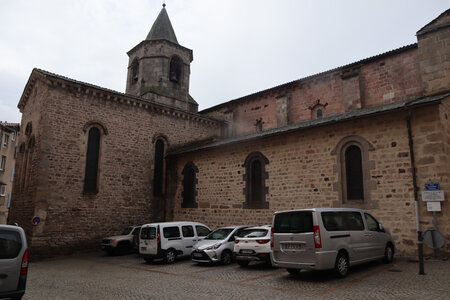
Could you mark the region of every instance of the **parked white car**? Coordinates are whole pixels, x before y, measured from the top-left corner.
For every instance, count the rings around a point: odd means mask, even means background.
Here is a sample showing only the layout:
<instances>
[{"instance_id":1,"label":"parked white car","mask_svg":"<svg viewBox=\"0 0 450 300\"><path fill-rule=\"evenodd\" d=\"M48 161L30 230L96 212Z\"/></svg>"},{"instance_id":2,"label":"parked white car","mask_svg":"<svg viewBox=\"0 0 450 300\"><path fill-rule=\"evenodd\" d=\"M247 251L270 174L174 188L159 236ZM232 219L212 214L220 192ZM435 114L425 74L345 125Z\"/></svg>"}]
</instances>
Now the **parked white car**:
<instances>
[{"instance_id":1,"label":"parked white car","mask_svg":"<svg viewBox=\"0 0 450 300\"><path fill-rule=\"evenodd\" d=\"M195 244L191 255L192 261L200 263L213 263L220 262L225 265L231 263L233 258L232 252L234 247L235 235L239 235L242 230L249 226L229 226L217 229L212 232L201 241Z\"/></svg>"},{"instance_id":2,"label":"parked white car","mask_svg":"<svg viewBox=\"0 0 450 300\"><path fill-rule=\"evenodd\" d=\"M244 229L238 236L235 236L234 253L235 258L237 262L240 266L246 266L252 261L263 261L270 265L270 255L271 249L270 245L271 235L271 226L268 225L264 226L257 226Z\"/></svg>"},{"instance_id":3,"label":"parked white car","mask_svg":"<svg viewBox=\"0 0 450 300\"><path fill-rule=\"evenodd\" d=\"M209 227L201 223L193 222L162 222L142 225L140 233L140 237L139 252L146 262L150 262L154 259L158 259L162 258L166 263L174 263L177 256L187 256L191 255L194 244L208 235L211 231Z\"/></svg>"},{"instance_id":4,"label":"parked white car","mask_svg":"<svg viewBox=\"0 0 450 300\"><path fill-rule=\"evenodd\" d=\"M103 239L101 245L101 249L111 254L122 254L129 251L133 250L137 250L139 238L140 226L131 226L122 230L122 231L119 235L107 237Z\"/></svg>"},{"instance_id":5,"label":"parked white car","mask_svg":"<svg viewBox=\"0 0 450 300\"><path fill-rule=\"evenodd\" d=\"M24 230L20 226L4 225L0 225L0 298L2 299L7 298L20 300L25 292L27 278L28 264L28 254L27 243Z\"/></svg>"}]
</instances>

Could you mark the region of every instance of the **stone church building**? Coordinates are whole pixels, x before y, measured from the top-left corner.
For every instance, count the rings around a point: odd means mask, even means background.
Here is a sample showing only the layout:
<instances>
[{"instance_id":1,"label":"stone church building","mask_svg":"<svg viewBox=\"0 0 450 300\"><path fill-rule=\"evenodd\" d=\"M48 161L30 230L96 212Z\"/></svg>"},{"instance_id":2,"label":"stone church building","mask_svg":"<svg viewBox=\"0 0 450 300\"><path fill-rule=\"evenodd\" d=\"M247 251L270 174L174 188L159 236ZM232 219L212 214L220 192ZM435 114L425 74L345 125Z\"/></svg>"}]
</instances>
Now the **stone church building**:
<instances>
[{"instance_id":1,"label":"stone church building","mask_svg":"<svg viewBox=\"0 0 450 300\"><path fill-rule=\"evenodd\" d=\"M102 237L116 232L124 226L160 221L181 220L200 221L213 228L234 224L269 224L274 211L315 207L356 207L369 210L394 236L398 255L415 255L417 251L417 229L424 231L433 227L433 216L420 196L426 183L437 182L446 197L437 216L437 225L447 241L441 251L450 251L450 181L450 9L417 32L417 43L235 99L199 112L197 103L189 93L190 64L193 60L193 51L179 44L164 6L146 38L128 52L129 60L126 93L117 92L38 69L33 70L18 104L22 117L12 199L8 222L21 224L27 232L33 254L65 253L99 246ZM420 222L416 221L416 204Z\"/></svg>"}]
</instances>

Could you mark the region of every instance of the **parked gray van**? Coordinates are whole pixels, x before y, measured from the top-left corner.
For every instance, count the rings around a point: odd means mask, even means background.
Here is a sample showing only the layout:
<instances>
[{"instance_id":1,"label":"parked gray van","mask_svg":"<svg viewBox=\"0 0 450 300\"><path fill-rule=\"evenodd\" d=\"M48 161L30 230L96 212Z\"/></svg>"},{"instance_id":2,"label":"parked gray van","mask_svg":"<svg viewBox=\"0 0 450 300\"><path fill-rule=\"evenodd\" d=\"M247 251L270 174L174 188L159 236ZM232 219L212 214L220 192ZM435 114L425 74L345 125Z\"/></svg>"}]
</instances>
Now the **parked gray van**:
<instances>
[{"instance_id":1,"label":"parked gray van","mask_svg":"<svg viewBox=\"0 0 450 300\"><path fill-rule=\"evenodd\" d=\"M393 261L394 251L394 244L388 231L369 213L361 209L345 208L313 208L306 209L276 212L273 217L272 232L272 252L271 259L273 267L285 267L290 274L297 274L302 269L322 270L333 269L338 277L346 277L350 266L370 261L384 258L385 262L389 263Z\"/></svg>"},{"instance_id":2,"label":"parked gray van","mask_svg":"<svg viewBox=\"0 0 450 300\"><path fill-rule=\"evenodd\" d=\"M0 225L0 299L8 298L16 300L22 299L25 292L27 278L28 264L28 254L27 243L25 233L21 227L12 225Z\"/></svg>"}]
</instances>

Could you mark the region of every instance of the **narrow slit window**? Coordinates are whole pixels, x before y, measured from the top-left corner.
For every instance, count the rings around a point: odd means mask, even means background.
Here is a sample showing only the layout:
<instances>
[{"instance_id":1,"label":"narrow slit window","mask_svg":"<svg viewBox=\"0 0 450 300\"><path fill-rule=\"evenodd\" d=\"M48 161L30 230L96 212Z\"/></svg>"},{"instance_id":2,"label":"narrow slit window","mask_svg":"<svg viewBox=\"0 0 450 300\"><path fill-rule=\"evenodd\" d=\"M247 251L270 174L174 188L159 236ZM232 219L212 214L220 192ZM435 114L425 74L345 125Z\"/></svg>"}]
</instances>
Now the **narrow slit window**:
<instances>
[{"instance_id":1,"label":"narrow slit window","mask_svg":"<svg viewBox=\"0 0 450 300\"><path fill-rule=\"evenodd\" d=\"M363 178L362 161L361 151L358 146L352 145L347 148L345 152L346 179L347 185L347 200L364 200Z\"/></svg>"},{"instance_id":2,"label":"narrow slit window","mask_svg":"<svg viewBox=\"0 0 450 300\"><path fill-rule=\"evenodd\" d=\"M164 158L164 142L160 139L156 140L155 149L154 170L154 195L156 196L160 196L163 194L163 190Z\"/></svg>"},{"instance_id":3,"label":"narrow slit window","mask_svg":"<svg viewBox=\"0 0 450 300\"><path fill-rule=\"evenodd\" d=\"M100 135L100 131L97 127L92 127L89 131L88 138L88 142L86 160L85 176L84 187L84 192L94 193L98 191L97 183L98 179L98 169L99 157Z\"/></svg>"}]
</instances>

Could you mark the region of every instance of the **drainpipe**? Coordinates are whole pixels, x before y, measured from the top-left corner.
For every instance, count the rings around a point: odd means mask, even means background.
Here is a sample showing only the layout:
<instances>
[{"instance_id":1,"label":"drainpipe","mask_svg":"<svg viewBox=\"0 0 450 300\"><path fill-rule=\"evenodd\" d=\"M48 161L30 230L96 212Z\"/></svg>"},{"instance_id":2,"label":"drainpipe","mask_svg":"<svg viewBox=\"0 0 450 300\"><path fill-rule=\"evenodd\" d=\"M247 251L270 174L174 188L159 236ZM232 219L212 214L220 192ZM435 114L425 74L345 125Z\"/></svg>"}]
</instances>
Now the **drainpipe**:
<instances>
[{"instance_id":1,"label":"drainpipe","mask_svg":"<svg viewBox=\"0 0 450 300\"><path fill-rule=\"evenodd\" d=\"M423 238L420 224L419 211L418 193L416 173L414 154L413 147L413 142L411 126L411 109L409 109L407 119L406 118L408 131L409 147L410 155L412 171L413 181L414 195L415 205L416 223L416 227L418 239L418 244L419 266L419 274L424 275L424 267L423 244Z\"/></svg>"}]
</instances>

